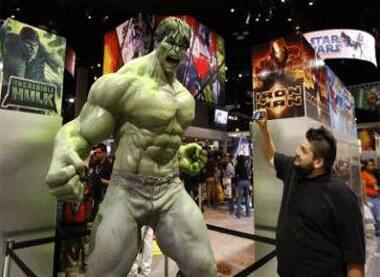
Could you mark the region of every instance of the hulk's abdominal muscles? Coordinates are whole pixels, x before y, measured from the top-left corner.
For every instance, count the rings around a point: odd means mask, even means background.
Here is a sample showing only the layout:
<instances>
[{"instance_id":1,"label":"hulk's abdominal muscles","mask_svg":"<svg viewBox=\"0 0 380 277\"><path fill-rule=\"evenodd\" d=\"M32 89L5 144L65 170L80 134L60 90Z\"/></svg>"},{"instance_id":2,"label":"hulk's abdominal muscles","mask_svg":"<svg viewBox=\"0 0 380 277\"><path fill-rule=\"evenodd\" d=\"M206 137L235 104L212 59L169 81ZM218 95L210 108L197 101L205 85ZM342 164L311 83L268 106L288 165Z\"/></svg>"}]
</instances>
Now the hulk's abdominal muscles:
<instances>
[{"instance_id":1,"label":"hulk's abdominal muscles","mask_svg":"<svg viewBox=\"0 0 380 277\"><path fill-rule=\"evenodd\" d=\"M133 174L155 176L163 176L171 174L178 170L177 152L181 143L181 136L177 135L162 134L158 135L145 129L139 129L127 122L128 128L121 128L126 131L119 135L120 139L117 143L117 147L115 155L115 160L114 169Z\"/></svg>"}]
</instances>

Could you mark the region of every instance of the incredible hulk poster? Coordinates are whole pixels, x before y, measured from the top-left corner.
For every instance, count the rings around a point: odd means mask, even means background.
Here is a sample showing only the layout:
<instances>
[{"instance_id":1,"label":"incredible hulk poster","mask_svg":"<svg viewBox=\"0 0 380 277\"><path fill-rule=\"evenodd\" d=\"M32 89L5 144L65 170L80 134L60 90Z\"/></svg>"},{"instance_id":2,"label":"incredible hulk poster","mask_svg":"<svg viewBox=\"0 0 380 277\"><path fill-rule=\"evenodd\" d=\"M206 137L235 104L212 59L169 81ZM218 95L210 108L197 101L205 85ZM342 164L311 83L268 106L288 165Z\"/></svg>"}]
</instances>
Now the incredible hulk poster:
<instances>
[{"instance_id":1,"label":"incredible hulk poster","mask_svg":"<svg viewBox=\"0 0 380 277\"><path fill-rule=\"evenodd\" d=\"M1 80L1 91L0 108L6 109L47 114L61 114L61 105L64 65L64 60L66 43L65 39L56 35L20 22L8 18L1 28L0 45L0 58L3 62L3 66L0 70Z\"/></svg>"}]
</instances>

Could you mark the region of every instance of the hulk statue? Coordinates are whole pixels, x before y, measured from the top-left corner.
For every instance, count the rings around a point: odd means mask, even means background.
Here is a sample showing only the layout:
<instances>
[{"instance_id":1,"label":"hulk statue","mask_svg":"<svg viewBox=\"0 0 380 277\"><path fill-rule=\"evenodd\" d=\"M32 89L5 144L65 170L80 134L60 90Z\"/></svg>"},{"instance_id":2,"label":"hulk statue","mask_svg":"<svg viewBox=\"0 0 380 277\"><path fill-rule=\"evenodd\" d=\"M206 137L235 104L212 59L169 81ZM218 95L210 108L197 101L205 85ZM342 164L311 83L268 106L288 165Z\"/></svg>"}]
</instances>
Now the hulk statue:
<instances>
[{"instance_id":1,"label":"hulk statue","mask_svg":"<svg viewBox=\"0 0 380 277\"><path fill-rule=\"evenodd\" d=\"M104 140L113 135L116 147L114 167L110 185L96 217L91 235L87 276L126 276L130 269L138 252L142 226L147 225L154 229L159 246L165 254L175 260L184 276L216 276L216 266L203 216L194 202L186 192L178 176L179 170L189 174L196 174L203 168L207 160L207 153L196 143L181 146L181 136L193 120L195 107L193 97L176 78L176 74L180 60L184 57L190 41L191 31L188 25L180 19L169 17L160 23L154 35L155 49L151 53L131 61L115 73L102 76L91 87L88 99L78 118L64 125L56 135L52 161L46 181L51 193L61 200L80 199L83 191L81 179L84 169L84 159L90 151L90 146Z\"/></svg>"}]
</instances>

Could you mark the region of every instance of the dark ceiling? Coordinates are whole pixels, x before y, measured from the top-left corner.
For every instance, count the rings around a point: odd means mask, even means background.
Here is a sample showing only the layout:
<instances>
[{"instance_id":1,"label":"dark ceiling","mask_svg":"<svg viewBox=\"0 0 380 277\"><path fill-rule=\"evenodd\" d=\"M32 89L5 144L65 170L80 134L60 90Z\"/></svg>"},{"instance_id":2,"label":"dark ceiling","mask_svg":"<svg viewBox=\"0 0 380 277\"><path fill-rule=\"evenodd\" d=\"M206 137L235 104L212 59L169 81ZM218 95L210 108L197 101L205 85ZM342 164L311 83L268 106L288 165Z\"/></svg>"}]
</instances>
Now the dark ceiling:
<instances>
[{"instance_id":1,"label":"dark ceiling","mask_svg":"<svg viewBox=\"0 0 380 277\"><path fill-rule=\"evenodd\" d=\"M252 102L251 93L252 89L250 58L252 46L260 44L276 37L289 35L296 32L296 27L301 32L324 29L339 28L347 28L360 29L368 32L375 36L377 43L377 59L379 64L380 42L380 0L344 1L308 0L258 0L254 1L244 0L142 0L124 1L110 0L106 1L94 0L58 0L54 1L10 0L2 0L0 17L4 19L12 15L22 22L45 28L67 38L68 43L77 53L79 65L89 67L102 62L103 44L103 37L105 33L121 23L127 18L140 12L158 15L176 15L185 14L192 15L225 38L227 74L228 81L225 105L235 106L233 111L247 115L252 114ZM328 60L327 63L346 85L350 85L380 80L380 70L370 63L350 60ZM372 121L374 116L363 111L358 111L359 121ZM95 68L93 74L100 74ZM293 21L287 21L290 16ZM244 31L247 35L241 36ZM241 79L237 76L242 73Z\"/></svg>"}]
</instances>

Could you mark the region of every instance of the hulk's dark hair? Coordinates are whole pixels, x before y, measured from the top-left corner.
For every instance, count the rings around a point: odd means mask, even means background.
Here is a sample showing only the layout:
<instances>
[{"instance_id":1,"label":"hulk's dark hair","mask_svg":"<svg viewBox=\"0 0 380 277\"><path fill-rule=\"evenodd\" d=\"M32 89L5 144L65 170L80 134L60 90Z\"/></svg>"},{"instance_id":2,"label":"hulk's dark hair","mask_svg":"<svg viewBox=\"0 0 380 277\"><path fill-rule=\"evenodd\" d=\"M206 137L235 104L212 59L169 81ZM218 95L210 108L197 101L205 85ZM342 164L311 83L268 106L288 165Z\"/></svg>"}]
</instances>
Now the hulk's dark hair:
<instances>
[{"instance_id":1,"label":"hulk's dark hair","mask_svg":"<svg viewBox=\"0 0 380 277\"><path fill-rule=\"evenodd\" d=\"M321 126L320 128L310 128L306 133L306 137L308 141L312 146L312 150L315 157L324 159L324 167L326 171L331 171L334 161L335 161L337 148L336 144L336 140L331 132L325 127Z\"/></svg>"},{"instance_id":2,"label":"hulk's dark hair","mask_svg":"<svg viewBox=\"0 0 380 277\"><path fill-rule=\"evenodd\" d=\"M19 37L24 41L28 40L33 41L39 41L37 32L32 28L26 26L22 28L19 34Z\"/></svg>"},{"instance_id":3,"label":"hulk's dark hair","mask_svg":"<svg viewBox=\"0 0 380 277\"><path fill-rule=\"evenodd\" d=\"M189 43L191 36L191 30L187 23L182 20L178 18L172 17L167 17L158 25L154 34L154 39L155 45L160 42L166 37L170 34L170 35L174 37L181 36L187 43L187 47Z\"/></svg>"}]
</instances>

